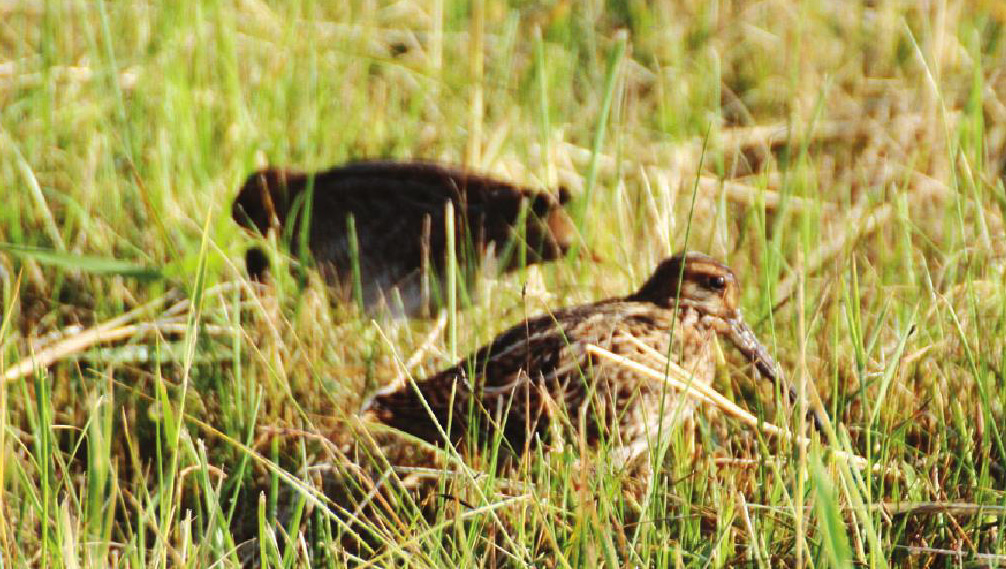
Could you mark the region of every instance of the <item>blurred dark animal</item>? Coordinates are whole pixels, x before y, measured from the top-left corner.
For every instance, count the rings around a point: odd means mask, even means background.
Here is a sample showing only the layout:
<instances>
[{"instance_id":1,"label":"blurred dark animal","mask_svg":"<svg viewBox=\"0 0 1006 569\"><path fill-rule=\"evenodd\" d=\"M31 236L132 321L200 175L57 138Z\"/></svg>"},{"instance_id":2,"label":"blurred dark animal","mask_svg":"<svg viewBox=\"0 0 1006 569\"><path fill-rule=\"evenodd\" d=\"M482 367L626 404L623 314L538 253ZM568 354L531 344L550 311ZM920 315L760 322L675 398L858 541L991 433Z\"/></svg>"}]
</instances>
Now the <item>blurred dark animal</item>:
<instances>
[{"instance_id":1,"label":"blurred dark animal","mask_svg":"<svg viewBox=\"0 0 1006 569\"><path fill-rule=\"evenodd\" d=\"M232 206L232 216L239 224L264 234L273 226L290 237L290 251L296 256L301 250L300 241L305 213L309 212L308 246L327 281L344 300L354 298L354 267L359 267L360 298L369 310L383 306L413 316L428 308L428 303L443 304L447 245L445 205L453 203L456 250L464 279L485 265L497 264L502 270L558 259L572 247L575 235L574 225L563 207L570 195L562 188L554 196L490 177L430 163L412 162L360 162L312 174L274 169L261 170L248 177ZM259 278L268 265L261 251L249 254L248 269L253 278ZM401 304L393 299L393 288L400 294ZM313 192L313 201L306 203L309 187Z\"/></svg>"}]
</instances>

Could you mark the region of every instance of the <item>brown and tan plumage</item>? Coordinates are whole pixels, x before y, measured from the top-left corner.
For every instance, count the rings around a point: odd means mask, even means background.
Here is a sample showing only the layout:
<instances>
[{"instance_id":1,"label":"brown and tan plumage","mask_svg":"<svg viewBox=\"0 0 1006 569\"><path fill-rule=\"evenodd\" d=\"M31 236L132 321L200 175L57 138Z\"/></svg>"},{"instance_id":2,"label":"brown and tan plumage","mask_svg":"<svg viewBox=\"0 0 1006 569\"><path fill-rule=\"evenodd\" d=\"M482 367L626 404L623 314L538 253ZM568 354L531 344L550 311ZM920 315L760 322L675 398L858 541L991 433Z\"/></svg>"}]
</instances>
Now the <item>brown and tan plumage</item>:
<instances>
[{"instance_id":1,"label":"brown and tan plumage","mask_svg":"<svg viewBox=\"0 0 1006 569\"><path fill-rule=\"evenodd\" d=\"M349 297L353 284L353 247L347 223L351 215L355 228L363 301L369 308L388 301L391 289L397 287L407 314L417 314L427 294L436 297L444 282L435 276L445 274L446 232L445 204L452 201L457 249L461 267L473 270L482 265L485 256L491 249L498 255L507 253L500 266L505 270L517 268L523 260L530 264L560 258L573 244L574 226L562 206L570 197L563 189L555 196L463 170L422 162L359 162L312 174L272 169L259 171L249 176L231 207L235 221L264 233L272 226L291 231L293 254L299 253L300 220L308 187L314 187L308 246L328 282ZM264 269L261 255L249 256L248 271ZM434 276L432 292L421 289L424 269Z\"/></svg>"},{"instance_id":2,"label":"brown and tan plumage","mask_svg":"<svg viewBox=\"0 0 1006 569\"><path fill-rule=\"evenodd\" d=\"M742 319L739 307L739 285L732 270L706 255L691 252L665 259L639 291L629 296L564 309L526 320L503 333L457 365L416 384L434 416L428 412L411 384L376 396L367 406L369 414L382 422L435 443L443 440L434 418L444 429L450 423L449 436L454 444L476 427L485 436L500 428L506 442L519 454L537 437L546 440L558 430L570 435L583 430L591 443L602 437L616 437L615 444L641 450L663 420L688 415L692 406L662 386L612 362L589 356L587 346L593 344L637 361L647 358L639 343L666 355L694 376L694 381L709 385L716 370L712 348L716 335L729 340L766 378L778 379L776 364Z\"/></svg>"}]
</instances>

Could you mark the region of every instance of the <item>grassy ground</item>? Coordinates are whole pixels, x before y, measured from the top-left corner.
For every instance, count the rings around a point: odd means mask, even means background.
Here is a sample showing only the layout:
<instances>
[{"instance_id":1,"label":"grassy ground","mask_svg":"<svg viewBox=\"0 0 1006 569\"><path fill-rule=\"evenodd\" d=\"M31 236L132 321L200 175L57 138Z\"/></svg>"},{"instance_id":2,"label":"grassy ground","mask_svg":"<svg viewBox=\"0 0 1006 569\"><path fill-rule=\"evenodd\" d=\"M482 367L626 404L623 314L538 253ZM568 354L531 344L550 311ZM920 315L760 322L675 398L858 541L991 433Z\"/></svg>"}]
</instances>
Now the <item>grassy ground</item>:
<instances>
[{"instance_id":1,"label":"grassy ground","mask_svg":"<svg viewBox=\"0 0 1006 569\"><path fill-rule=\"evenodd\" d=\"M0 347L0 566L233 566L252 557L264 566L344 565L359 555L379 566L719 567L724 566L962 566L1006 564L1005 310L1006 10L999 1L763 2L514 1L289 2L96 2L0 0ZM518 469L497 474L484 455L472 469L445 458L435 470L389 470L354 414L364 394L398 376L400 360L419 378L493 337L504 326L549 307L627 293L668 253L688 246L728 261L743 279L745 315L794 380L808 379L835 421L835 439L802 451L716 413L703 414L694 440L678 433L647 489L637 476L610 469L605 449L530 457ZM464 164L543 188L565 184L575 193L582 238L604 261L575 260L470 284L474 301L441 321L373 321L350 308L331 308L316 274L277 267L274 286L254 291L243 278L241 256L251 240L229 219L229 203L247 172L264 164L317 168L360 157L420 157ZM792 415L726 354L716 386L757 415L786 424ZM875 468L859 469L832 452L836 446L859 453Z\"/></svg>"}]
</instances>

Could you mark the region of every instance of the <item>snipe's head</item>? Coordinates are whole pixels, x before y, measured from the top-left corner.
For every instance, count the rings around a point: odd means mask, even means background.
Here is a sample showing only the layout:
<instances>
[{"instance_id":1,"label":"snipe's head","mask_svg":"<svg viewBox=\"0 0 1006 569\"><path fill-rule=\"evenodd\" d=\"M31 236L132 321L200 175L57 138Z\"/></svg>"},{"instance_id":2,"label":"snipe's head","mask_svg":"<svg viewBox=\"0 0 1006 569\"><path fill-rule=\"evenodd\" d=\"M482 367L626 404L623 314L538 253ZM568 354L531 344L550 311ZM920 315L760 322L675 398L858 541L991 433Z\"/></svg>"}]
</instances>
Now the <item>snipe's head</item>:
<instances>
[{"instance_id":1,"label":"snipe's head","mask_svg":"<svg viewBox=\"0 0 1006 569\"><path fill-rule=\"evenodd\" d=\"M652 276L629 300L653 303L665 308L683 310L690 308L709 318L716 331L729 339L749 361L756 365L761 374L776 382L779 376L776 364L767 351L744 321L739 306L739 283L733 271L725 265L706 255L696 252L684 252L662 261Z\"/></svg>"},{"instance_id":2,"label":"snipe's head","mask_svg":"<svg viewBox=\"0 0 1006 569\"><path fill-rule=\"evenodd\" d=\"M725 265L706 255L695 252L685 252L668 258L661 262L652 276L630 299L651 302L666 308L685 307L693 308L702 313L726 319L739 318L739 286L734 273Z\"/></svg>"}]
</instances>

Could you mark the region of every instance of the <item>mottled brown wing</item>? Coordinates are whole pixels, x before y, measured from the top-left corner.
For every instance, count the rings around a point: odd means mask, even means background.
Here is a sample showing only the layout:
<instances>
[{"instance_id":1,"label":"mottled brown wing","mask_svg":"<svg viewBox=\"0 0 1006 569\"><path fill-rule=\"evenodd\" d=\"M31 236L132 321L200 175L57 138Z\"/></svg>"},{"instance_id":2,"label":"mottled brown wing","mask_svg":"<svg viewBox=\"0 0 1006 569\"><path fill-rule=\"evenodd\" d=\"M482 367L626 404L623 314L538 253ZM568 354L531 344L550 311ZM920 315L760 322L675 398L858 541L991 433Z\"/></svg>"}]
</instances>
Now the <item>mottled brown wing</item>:
<instances>
[{"instance_id":1,"label":"mottled brown wing","mask_svg":"<svg viewBox=\"0 0 1006 569\"><path fill-rule=\"evenodd\" d=\"M621 422L624 409L640 395L640 380L623 368L589 357L586 347L590 343L629 357L639 356L639 347L623 340L626 334L641 338L656 349L666 350L670 327L669 313L649 305L609 301L560 311L530 319L513 327L455 367L445 370L417 385L441 425L452 424L450 438L455 442L477 426L482 436L501 428L504 439L519 453L534 435L546 441L555 429L564 429L567 425L555 423L563 415L575 430L579 430L580 407L590 404L584 426L588 439L594 440L615 422ZM413 388L409 386L394 393L378 396L371 408L381 420L397 428L434 442L442 438ZM479 418L477 425L470 422L471 417Z\"/></svg>"},{"instance_id":2,"label":"mottled brown wing","mask_svg":"<svg viewBox=\"0 0 1006 569\"><path fill-rule=\"evenodd\" d=\"M499 413L498 405L504 404L512 411L504 429L504 436L512 442L523 441L527 429L516 425L529 417L527 410L540 408L540 399L537 388L543 375L548 374L569 357L562 325L566 313L560 312L554 315L544 315L524 321L499 335L490 343L456 365L417 383L422 399L410 384L394 392L376 396L368 408L382 422L432 442L442 442L442 435L423 404L423 399L443 428L451 424L450 439L455 443L475 426L470 419L476 417L483 434L488 434ZM513 422L519 414L521 420Z\"/></svg>"}]
</instances>

